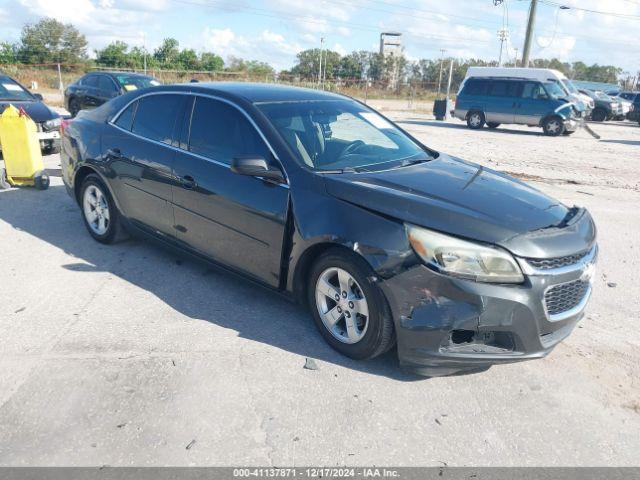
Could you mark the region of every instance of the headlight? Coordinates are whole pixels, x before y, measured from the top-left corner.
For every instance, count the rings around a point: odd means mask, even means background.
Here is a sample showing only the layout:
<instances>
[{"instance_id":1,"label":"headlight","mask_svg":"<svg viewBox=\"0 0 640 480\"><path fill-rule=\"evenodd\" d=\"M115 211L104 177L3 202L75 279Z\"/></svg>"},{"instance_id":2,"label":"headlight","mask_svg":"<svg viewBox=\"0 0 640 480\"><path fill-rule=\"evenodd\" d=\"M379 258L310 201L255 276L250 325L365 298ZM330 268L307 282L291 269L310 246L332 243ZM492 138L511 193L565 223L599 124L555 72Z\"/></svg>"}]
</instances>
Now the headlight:
<instances>
[{"instance_id":1,"label":"headlight","mask_svg":"<svg viewBox=\"0 0 640 480\"><path fill-rule=\"evenodd\" d=\"M61 124L61 119L62 118L58 117L44 122L44 127L49 130L56 128L59 128Z\"/></svg>"},{"instance_id":2,"label":"headlight","mask_svg":"<svg viewBox=\"0 0 640 480\"><path fill-rule=\"evenodd\" d=\"M414 250L422 259L428 265L440 272L480 282L503 283L520 283L525 280L516 261L508 252L494 247L486 246L466 241L409 224L405 224L408 238Z\"/></svg>"}]
</instances>

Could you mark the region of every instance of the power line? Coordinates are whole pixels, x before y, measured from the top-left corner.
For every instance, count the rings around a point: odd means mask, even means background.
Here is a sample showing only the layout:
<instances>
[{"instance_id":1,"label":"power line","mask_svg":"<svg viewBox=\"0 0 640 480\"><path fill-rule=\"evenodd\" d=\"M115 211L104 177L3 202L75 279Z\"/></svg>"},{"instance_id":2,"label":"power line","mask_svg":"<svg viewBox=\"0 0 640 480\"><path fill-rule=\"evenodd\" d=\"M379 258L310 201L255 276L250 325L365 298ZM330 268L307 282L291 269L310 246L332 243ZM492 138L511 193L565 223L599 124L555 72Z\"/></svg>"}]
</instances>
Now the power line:
<instances>
[{"instance_id":1,"label":"power line","mask_svg":"<svg viewBox=\"0 0 640 480\"><path fill-rule=\"evenodd\" d=\"M568 10L575 10L582 11L594 14L598 14L612 16L620 18L633 19L640 19L640 15L628 14L616 12L611 12L589 9L581 7L571 6L553 1L554 0L540 0L541 3L548 5L557 7Z\"/></svg>"}]
</instances>

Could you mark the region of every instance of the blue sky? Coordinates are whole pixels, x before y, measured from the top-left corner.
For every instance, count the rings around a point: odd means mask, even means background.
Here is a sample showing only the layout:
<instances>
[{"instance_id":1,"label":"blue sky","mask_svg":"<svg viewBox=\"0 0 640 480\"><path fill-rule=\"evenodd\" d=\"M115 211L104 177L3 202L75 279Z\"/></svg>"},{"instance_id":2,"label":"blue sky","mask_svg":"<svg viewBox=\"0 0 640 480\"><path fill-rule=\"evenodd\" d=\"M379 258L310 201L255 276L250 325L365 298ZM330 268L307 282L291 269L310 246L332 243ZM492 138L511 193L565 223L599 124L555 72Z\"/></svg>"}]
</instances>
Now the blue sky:
<instances>
[{"instance_id":1,"label":"blue sky","mask_svg":"<svg viewBox=\"0 0 640 480\"><path fill-rule=\"evenodd\" d=\"M497 59L499 48L497 30L508 23L511 38L504 57L513 59L517 49L521 52L529 2L525 0L506 0L507 8L494 6L492 0L235 0L0 0L0 40L16 41L23 23L36 21L44 15L75 24L86 36L92 51L118 39L153 50L164 37L171 36L179 40L182 47L213 51L226 59L230 55L269 62L278 69L291 68L298 51L319 46L321 36L329 47L342 53L358 49L374 50L378 48L379 34L382 30L402 31L406 57L411 59L440 57L440 49L447 49L446 55L463 58ZM640 29L640 0L541 0L538 13L537 31L532 56L556 57L569 61L582 60L588 63L615 64L636 75L640 69L640 51L637 34ZM635 18L589 13L577 8L613 12ZM559 9L551 2L576 8Z\"/></svg>"}]
</instances>

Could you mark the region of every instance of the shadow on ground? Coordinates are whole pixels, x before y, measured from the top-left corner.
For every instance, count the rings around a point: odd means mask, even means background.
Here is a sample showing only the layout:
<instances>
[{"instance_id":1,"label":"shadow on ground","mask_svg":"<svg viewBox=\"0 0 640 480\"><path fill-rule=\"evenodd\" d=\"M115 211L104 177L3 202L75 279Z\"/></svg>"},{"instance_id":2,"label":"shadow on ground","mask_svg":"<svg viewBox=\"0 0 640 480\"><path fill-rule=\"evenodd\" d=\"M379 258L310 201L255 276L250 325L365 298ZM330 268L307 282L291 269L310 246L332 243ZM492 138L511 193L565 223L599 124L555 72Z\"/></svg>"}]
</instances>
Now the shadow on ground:
<instances>
[{"instance_id":1,"label":"shadow on ground","mask_svg":"<svg viewBox=\"0 0 640 480\"><path fill-rule=\"evenodd\" d=\"M400 125L413 125L430 126L453 129L470 129L465 123L454 123L442 121L419 119L408 119L406 120L395 120ZM494 134L512 134L536 136L543 136L542 130L535 130L530 131L505 128L501 126L495 129L490 129L486 127L478 131Z\"/></svg>"},{"instance_id":2,"label":"shadow on ground","mask_svg":"<svg viewBox=\"0 0 640 480\"><path fill-rule=\"evenodd\" d=\"M640 140L600 140L600 142L607 143L615 143L619 144L636 146L640 146Z\"/></svg>"},{"instance_id":3,"label":"shadow on ground","mask_svg":"<svg viewBox=\"0 0 640 480\"><path fill-rule=\"evenodd\" d=\"M326 344L317 330L310 316L305 310L274 293L212 265L185 257L142 240L128 240L117 245L105 246L93 240L85 229L78 206L68 195L64 186L56 185L45 191L25 188L0 191L0 218L14 227L42 240L74 257L76 261L60 267L81 275L87 272L107 272L151 293L180 313L192 319L204 321L237 331L241 337L264 343L300 355L300 369L307 357L376 375L384 376L402 381L413 381L425 378L404 372L399 368L395 349L380 357L366 362L354 361L337 353Z\"/></svg>"}]
</instances>

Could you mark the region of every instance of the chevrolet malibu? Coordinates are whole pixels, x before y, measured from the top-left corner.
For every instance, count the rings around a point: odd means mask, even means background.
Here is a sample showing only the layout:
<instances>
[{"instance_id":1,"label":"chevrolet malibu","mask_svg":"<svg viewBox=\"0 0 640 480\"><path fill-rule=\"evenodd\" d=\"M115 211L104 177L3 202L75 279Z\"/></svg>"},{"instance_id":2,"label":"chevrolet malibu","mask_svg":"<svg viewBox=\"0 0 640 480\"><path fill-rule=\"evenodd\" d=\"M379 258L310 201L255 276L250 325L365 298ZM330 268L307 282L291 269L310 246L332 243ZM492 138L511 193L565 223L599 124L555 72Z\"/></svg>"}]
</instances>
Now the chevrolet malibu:
<instances>
[{"instance_id":1,"label":"chevrolet malibu","mask_svg":"<svg viewBox=\"0 0 640 480\"><path fill-rule=\"evenodd\" d=\"M430 377L483 370L492 365L544 357L577 326L589 298L597 251L596 226L584 208L566 206L514 178L431 149L380 114L353 99L330 93L275 85L202 83L158 87L131 92L79 117L64 128L62 160L64 182L80 208L89 234L100 243L112 243L128 233L146 236L242 274L307 306L322 336L336 351L355 359L370 359L396 347L401 366Z\"/></svg>"}]
</instances>

